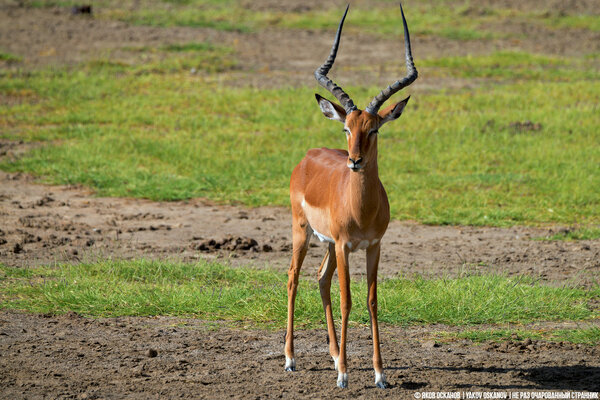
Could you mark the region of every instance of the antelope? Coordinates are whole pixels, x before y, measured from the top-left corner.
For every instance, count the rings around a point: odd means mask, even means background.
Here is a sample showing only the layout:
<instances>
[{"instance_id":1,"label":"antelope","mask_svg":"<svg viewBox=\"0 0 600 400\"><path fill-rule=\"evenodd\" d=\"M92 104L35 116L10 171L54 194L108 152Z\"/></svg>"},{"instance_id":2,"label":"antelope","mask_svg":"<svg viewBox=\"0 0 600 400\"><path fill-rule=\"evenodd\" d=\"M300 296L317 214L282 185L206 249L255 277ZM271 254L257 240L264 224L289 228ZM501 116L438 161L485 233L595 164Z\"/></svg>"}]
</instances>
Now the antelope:
<instances>
[{"instance_id":1,"label":"antelope","mask_svg":"<svg viewBox=\"0 0 600 400\"><path fill-rule=\"evenodd\" d=\"M349 96L326 76L335 61L343 25L349 6L341 19L329 57L314 73L317 82L332 93L342 105L334 103L316 94L318 104L325 117L343 123L347 141L347 150L322 148L310 150L292 172L290 184L290 196L292 213L293 252L288 274L288 305L287 328L285 339L285 371L296 371L293 331L294 308L300 270L312 235L329 245L318 272L320 293L327 323L329 350L338 374L336 386L347 389L348 382L346 348L348 319L351 307L349 264L349 253L366 248L368 299L373 347L373 364L375 375L375 385L379 388L386 388L387 384L382 365L377 317L377 274L380 255L381 240L389 224L390 212L387 194L378 176L377 151L378 130L386 123L400 117L410 97L379 111L380 107L394 94L417 79L417 71L413 62L408 27L400 4L404 33L407 76L395 82L380 92L363 111L357 108ZM339 281L341 312L341 340L338 346L331 306L330 292L332 275L337 268Z\"/></svg>"}]
</instances>

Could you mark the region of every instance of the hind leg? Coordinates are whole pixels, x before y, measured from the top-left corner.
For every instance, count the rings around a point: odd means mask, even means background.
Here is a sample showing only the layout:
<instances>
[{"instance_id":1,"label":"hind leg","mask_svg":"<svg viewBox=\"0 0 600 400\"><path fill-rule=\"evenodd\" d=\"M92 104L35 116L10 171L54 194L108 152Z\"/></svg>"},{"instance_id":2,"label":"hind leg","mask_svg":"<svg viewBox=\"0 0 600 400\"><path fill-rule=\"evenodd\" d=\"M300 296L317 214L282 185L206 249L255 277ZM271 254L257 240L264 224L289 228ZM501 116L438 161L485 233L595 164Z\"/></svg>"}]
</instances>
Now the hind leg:
<instances>
[{"instance_id":1,"label":"hind leg","mask_svg":"<svg viewBox=\"0 0 600 400\"><path fill-rule=\"evenodd\" d=\"M332 312L331 303L331 295L330 291L331 285L331 280L337 266L334 244L330 244L319 269L319 285L321 297L326 318L329 341L329 350L334 362L335 368L337 371L339 355L339 349Z\"/></svg>"}]
</instances>

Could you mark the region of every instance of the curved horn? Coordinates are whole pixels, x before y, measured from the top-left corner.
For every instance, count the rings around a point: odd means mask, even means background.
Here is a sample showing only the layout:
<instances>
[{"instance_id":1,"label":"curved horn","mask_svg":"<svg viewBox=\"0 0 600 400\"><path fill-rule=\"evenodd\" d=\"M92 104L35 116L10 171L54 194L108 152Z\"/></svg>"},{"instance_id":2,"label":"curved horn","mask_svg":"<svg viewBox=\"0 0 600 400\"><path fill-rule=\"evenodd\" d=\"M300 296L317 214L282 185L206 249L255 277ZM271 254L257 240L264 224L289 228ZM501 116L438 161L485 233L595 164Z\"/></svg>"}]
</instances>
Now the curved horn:
<instances>
[{"instance_id":1,"label":"curved horn","mask_svg":"<svg viewBox=\"0 0 600 400\"><path fill-rule=\"evenodd\" d=\"M357 109L350 97L344 92L342 88L337 85L330 79L326 76L333 65L335 60L344 21L349 8L349 5L348 5L339 25L331 51L329 56L325 62L314 73L315 77L319 84L332 93L339 101L344 108L347 114L348 114Z\"/></svg>"},{"instance_id":2,"label":"curved horn","mask_svg":"<svg viewBox=\"0 0 600 400\"><path fill-rule=\"evenodd\" d=\"M403 22L405 43L405 54L407 70L407 76L402 79L395 82L380 92L380 94L376 96L366 108L365 111L373 115L377 114L378 110L383 104L386 101L394 94L405 87L407 87L417 79L418 73L414 65L412 56L409 32L401 4L400 7Z\"/></svg>"}]
</instances>

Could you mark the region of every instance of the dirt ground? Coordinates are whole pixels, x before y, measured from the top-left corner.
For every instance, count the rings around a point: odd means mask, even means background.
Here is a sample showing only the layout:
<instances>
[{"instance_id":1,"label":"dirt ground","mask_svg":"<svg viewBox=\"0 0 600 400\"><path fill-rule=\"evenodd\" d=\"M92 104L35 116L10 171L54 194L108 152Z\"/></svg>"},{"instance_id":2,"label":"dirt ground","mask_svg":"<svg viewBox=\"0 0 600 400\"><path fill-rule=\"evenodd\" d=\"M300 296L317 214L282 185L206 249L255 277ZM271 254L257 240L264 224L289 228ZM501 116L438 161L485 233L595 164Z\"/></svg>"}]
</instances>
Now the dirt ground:
<instances>
[{"instance_id":1,"label":"dirt ground","mask_svg":"<svg viewBox=\"0 0 600 400\"><path fill-rule=\"evenodd\" d=\"M0 311L0 398L23 398L258 398L411 398L419 391L600 391L600 348L560 343L512 341L496 344L475 345L468 341L455 341L434 346L429 338L437 331L457 328L432 326L403 328L386 326L382 327L382 352L391 389L382 392L373 388L370 335L366 327L351 326L349 348L350 388L342 392L335 387L336 374L327 351L325 330L304 330L297 333L298 372L284 373L283 332L250 330L207 321L161 317L143 318L90 319L71 314L60 316L38 315ZM290 210L268 207L254 209L210 204L200 199L181 202L155 202L133 199L99 198L86 188L42 185L28 175L0 172L0 262L10 266L22 267L59 262L82 262L108 258L149 258L179 260L217 259L232 265L252 265L286 270L290 259ZM134 56L122 48L206 40L232 46L243 67L237 78L245 84L266 87L283 84L314 85L312 73L318 62L315 54L329 51L331 32L270 30L247 34L206 29L133 27L120 22L70 15L68 9L33 9L19 6L17 1L0 2L0 49L23 57L23 62L1 68L35 68L51 65L71 65L106 54L119 60ZM565 229L560 227L528 228L433 227L409 222L392 222L384 238L380 274L385 277L397 275L454 276L463 273L501 272L510 275L530 274L552 284L572 283L586 287L598 282L600 275L600 241L563 242L531 240ZM579 55L600 51L600 33L574 29L556 30L514 22L495 27L499 32L517 32L519 40L470 41L464 42L413 36L414 57L487 53L499 49L517 49L563 55ZM357 78L366 84L386 84L397 78L397 67L390 68L390 48L401 52L401 45L393 40L367 38L349 32L338 57L348 67L336 72L342 81ZM599 13L597 0L551 2L503 0L502 5L530 11ZM314 240L302 272L304 276L314 278L325 247ZM36 144L0 141L0 157L17 157ZM361 71L353 62L353 54L363 54L384 67L376 74ZM248 8L299 7L298 2L247 1ZM354 280L364 274L364 254L354 254L350 267ZM325 7L334 2L300 1L302 7ZM421 88L434 87L438 82L425 76L418 81ZM472 84L458 80L442 83L447 87Z\"/></svg>"},{"instance_id":2,"label":"dirt ground","mask_svg":"<svg viewBox=\"0 0 600 400\"><path fill-rule=\"evenodd\" d=\"M284 372L283 332L232 329L202 321L162 317L146 318L87 319L73 313L60 317L0 312L0 392L3 398L17 399L68 398L82 399L161 398L394 398L412 398L415 392L445 391L518 392L545 391L600 391L600 347L515 339L505 343L474 345L467 340L436 344L426 339L429 334L445 327L382 328L382 353L390 388L386 390L374 389L370 335L366 327L351 327L348 351L349 369L349 388L343 392L336 387L337 375L328 352L325 329L297 331L296 348L298 370L294 373Z\"/></svg>"}]
</instances>

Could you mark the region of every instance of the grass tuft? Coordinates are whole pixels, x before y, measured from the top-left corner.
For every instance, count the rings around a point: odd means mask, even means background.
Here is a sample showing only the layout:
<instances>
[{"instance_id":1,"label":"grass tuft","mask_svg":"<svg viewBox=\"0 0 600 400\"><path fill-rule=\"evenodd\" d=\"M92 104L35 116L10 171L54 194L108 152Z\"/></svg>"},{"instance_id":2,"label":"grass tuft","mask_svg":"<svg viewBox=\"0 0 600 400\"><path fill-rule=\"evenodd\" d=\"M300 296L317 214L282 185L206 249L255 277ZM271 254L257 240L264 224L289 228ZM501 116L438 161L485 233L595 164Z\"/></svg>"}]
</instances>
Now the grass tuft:
<instances>
[{"instance_id":1,"label":"grass tuft","mask_svg":"<svg viewBox=\"0 0 600 400\"><path fill-rule=\"evenodd\" d=\"M0 62L4 62L9 64L12 63L17 63L23 61L22 57L15 55L11 53L5 52L0 51Z\"/></svg>"},{"instance_id":2,"label":"grass tuft","mask_svg":"<svg viewBox=\"0 0 600 400\"><path fill-rule=\"evenodd\" d=\"M596 346L600 344L600 327L594 326L589 327L566 329L556 329L552 328L546 329L523 329L519 328L515 329L504 328L492 329L468 329L457 332L444 332L437 336L444 339L467 339L477 343L511 341L522 341L526 339L547 341L552 342L559 342L563 341L578 344L583 344L592 346Z\"/></svg>"},{"instance_id":3,"label":"grass tuft","mask_svg":"<svg viewBox=\"0 0 600 400\"><path fill-rule=\"evenodd\" d=\"M432 76L472 78L484 78L514 80L572 81L576 81L584 79L599 79L600 75L593 59L581 59L552 56L515 51L499 51L486 55L474 55L431 58L418 61L419 66L423 66L426 74Z\"/></svg>"},{"instance_id":4,"label":"grass tuft","mask_svg":"<svg viewBox=\"0 0 600 400\"><path fill-rule=\"evenodd\" d=\"M95 263L24 269L0 266L0 290L1 308L19 309L41 313L64 313L72 311L89 316L144 316L159 315L192 316L209 320L247 321L258 325L280 328L285 326L287 311L287 275L278 272L245 268L232 268L213 263L188 264L141 260L137 261L107 261ZM399 278L382 280L378 288L380 321L391 324L441 323L451 325L491 324L557 320L583 320L599 316L588 303L598 300L600 291L565 287L559 288L540 285L529 279L487 275L447 279ZM324 319L318 286L315 282L301 279L297 298L296 319L298 326L310 327L322 325ZM369 318L366 306L366 282L352 282L353 308L350 321L368 325ZM339 316L338 296L334 294L334 315Z\"/></svg>"},{"instance_id":5,"label":"grass tuft","mask_svg":"<svg viewBox=\"0 0 600 400\"><path fill-rule=\"evenodd\" d=\"M536 238L536 240L546 240L550 241L559 240L571 241L576 240L592 240L600 238L600 227L590 227L586 228L576 227L574 228L568 228L562 229L557 233L544 237Z\"/></svg>"}]
</instances>

